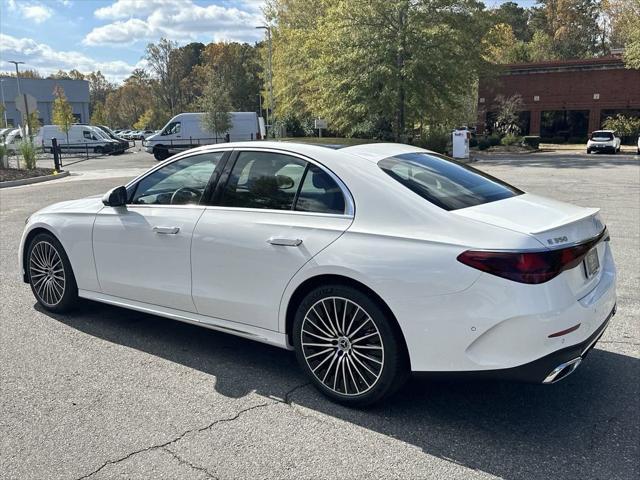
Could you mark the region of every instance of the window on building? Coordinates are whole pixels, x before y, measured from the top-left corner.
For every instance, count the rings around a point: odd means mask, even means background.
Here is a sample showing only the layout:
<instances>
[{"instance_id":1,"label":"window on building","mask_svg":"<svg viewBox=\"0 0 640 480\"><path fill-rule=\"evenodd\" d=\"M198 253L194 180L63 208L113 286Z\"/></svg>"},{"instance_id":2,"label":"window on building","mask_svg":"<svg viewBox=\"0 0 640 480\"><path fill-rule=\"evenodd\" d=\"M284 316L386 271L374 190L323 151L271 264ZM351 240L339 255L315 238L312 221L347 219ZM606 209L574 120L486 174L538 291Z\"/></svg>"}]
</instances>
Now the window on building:
<instances>
[{"instance_id":1,"label":"window on building","mask_svg":"<svg viewBox=\"0 0 640 480\"><path fill-rule=\"evenodd\" d=\"M81 118L81 114L74 113L73 115L74 119L74 123L80 123L82 122Z\"/></svg>"}]
</instances>

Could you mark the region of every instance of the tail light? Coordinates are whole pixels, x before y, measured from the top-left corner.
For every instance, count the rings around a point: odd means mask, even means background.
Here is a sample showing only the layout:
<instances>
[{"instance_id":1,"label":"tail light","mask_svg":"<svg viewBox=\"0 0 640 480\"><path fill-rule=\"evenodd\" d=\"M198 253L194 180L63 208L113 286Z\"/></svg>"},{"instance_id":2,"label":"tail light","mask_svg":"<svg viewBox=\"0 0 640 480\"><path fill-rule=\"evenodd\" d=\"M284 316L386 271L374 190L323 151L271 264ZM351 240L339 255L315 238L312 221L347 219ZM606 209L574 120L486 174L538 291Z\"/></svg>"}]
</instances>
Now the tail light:
<instances>
[{"instance_id":1,"label":"tail light","mask_svg":"<svg viewBox=\"0 0 640 480\"><path fill-rule=\"evenodd\" d=\"M606 229L597 237L584 243L571 247L554 250L530 252L515 252L477 251L469 250L462 253L456 259L466 265L494 275L521 283L532 284L538 284L546 282L557 276L563 271L576 267L593 247L602 240L609 240Z\"/></svg>"}]
</instances>

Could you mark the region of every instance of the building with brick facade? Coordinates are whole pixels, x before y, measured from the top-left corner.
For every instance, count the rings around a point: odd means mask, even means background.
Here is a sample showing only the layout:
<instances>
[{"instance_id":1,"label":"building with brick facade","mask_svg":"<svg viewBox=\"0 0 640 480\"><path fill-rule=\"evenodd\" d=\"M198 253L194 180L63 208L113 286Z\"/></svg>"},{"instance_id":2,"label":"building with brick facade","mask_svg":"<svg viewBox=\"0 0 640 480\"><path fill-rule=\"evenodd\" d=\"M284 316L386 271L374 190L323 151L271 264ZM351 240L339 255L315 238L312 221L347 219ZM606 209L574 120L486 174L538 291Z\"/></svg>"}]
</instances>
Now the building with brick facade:
<instances>
[{"instance_id":1,"label":"building with brick facade","mask_svg":"<svg viewBox=\"0 0 640 480\"><path fill-rule=\"evenodd\" d=\"M496 76L480 79L478 101L478 132L490 131L497 108L495 99L500 95L507 97L518 94L522 97L523 107L520 113L520 126L523 135L539 135L544 138L585 139L589 133L600 128L605 118L619 113L640 117L640 70L626 69L620 57L612 56L603 58L505 65L503 71Z\"/></svg>"}]
</instances>

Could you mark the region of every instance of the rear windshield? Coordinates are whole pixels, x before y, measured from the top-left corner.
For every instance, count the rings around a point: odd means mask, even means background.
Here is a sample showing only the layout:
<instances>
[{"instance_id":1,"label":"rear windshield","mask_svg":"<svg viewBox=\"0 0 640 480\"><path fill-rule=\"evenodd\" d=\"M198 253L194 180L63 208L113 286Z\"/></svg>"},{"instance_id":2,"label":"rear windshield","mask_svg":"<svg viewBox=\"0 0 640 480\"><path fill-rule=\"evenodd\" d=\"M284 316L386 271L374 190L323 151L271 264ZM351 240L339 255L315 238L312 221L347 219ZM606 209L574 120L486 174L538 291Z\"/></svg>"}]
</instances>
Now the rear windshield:
<instances>
[{"instance_id":1,"label":"rear windshield","mask_svg":"<svg viewBox=\"0 0 640 480\"><path fill-rule=\"evenodd\" d=\"M491 202L519 195L523 192L497 179L468 166L455 161L447 157L431 153L415 152L390 157L382 160L377 164L381 169L397 181L425 199L439 207L450 211Z\"/></svg>"},{"instance_id":2,"label":"rear windshield","mask_svg":"<svg viewBox=\"0 0 640 480\"><path fill-rule=\"evenodd\" d=\"M612 133L610 132L596 132L592 133L591 139L596 140L612 140L614 137Z\"/></svg>"}]
</instances>

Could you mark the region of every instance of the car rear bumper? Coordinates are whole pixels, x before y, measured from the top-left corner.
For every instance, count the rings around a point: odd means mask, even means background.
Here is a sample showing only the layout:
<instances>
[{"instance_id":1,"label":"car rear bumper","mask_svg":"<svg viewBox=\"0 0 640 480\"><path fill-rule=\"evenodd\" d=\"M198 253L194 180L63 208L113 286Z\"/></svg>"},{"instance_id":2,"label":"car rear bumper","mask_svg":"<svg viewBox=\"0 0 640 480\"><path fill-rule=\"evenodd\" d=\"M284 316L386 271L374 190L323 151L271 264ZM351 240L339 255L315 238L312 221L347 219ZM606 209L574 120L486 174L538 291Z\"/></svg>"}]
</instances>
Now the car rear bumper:
<instances>
[{"instance_id":1,"label":"car rear bumper","mask_svg":"<svg viewBox=\"0 0 640 480\"><path fill-rule=\"evenodd\" d=\"M493 370L465 371L453 372L413 372L417 376L431 378L469 378L487 380L502 380L549 384L558 382L574 372L602 336L616 312L615 304L611 311L599 327L586 339L579 343L556 351L538 359L516 367Z\"/></svg>"}]
</instances>

